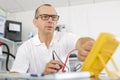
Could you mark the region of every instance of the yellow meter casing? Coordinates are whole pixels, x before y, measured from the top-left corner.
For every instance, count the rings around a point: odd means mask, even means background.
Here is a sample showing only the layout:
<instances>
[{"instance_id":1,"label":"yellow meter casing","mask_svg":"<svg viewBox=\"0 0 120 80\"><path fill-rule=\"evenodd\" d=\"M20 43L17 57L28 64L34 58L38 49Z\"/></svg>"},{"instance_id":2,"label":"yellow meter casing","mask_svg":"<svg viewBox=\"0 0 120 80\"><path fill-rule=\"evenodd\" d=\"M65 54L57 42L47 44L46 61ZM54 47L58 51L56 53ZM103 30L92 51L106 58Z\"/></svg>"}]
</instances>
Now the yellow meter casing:
<instances>
[{"instance_id":1,"label":"yellow meter casing","mask_svg":"<svg viewBox=\"0 0 120 80\"><path fill-rule=\"evenodd\" d=\"M90 52L82 66L81 71L87 71L91 73L91 75L95 75L96 76L100 74L101 72L105 67L105 66L109 60L112 56L114 52L118 46L119 45L119 41L117 41L115 37L114 36L114 35L107 33L101 33L93 46L93 47Z\"/></svg>"}]
</instances>

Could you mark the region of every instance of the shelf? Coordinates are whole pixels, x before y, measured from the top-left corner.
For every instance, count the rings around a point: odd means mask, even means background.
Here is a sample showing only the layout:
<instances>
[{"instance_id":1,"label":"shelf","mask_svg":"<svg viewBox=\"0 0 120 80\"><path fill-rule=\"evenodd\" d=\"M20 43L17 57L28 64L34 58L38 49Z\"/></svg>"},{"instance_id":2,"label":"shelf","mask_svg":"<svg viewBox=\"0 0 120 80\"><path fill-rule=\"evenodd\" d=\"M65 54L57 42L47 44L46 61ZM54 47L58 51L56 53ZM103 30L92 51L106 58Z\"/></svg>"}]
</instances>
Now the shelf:
<instances>
[{"instance_id":1,"label":"shelf","mask_svg":"<svg viewBox=\"0 0 120 80\"><path fill-rule=\"evenodd\" d=\"M0 36L0 41L2 42L6 42L4 43L8 42L14 44L16 42L13 41Z\"/></svg>"},{"instance_id":2,"label":"shelf","mask_svg":"<svg viewBox=\"0 0 120 80\"><path fill-rule=\"evenodd\" d=\"M6 60L6 56L4 56L0 55L0 61L2 61ZM10 58L8 59L13 61L14 59L10 57Z\"/></svg>"},{"instance_id":3,"label":"shelf","mask_svg":"<svg viewBox=\"0 0 120 80\"><path fill-rule=\"evenodd\" d=\"M0 62L2 60L6 60L6 57L1 55L0 56Z\"/></svg>"},{"instance_id":4,"label":"shelf","mask_svg":"<svg viewBox=\"0 0 120 80\"><path fill-rule=\"evenodd\" d=\"M0 41L6 43L16 44L14 43L18 44L22 44L22 42L16 42L3 37L4 36L0 36Z\"/></svg>"},{"instance_id":5,"label":"shelf","mask_svg":"<svg viewBox=\"0 0 120 80\"><path fill-rule=\"evenodd\" d=\"M15 42L6 38L5 38L2 36L0 36L0 42L6 43L9 47L10 48L10 52L14 55L16 54L17 50L17 48L24 42Z\"/></svg>"}]
</instances>

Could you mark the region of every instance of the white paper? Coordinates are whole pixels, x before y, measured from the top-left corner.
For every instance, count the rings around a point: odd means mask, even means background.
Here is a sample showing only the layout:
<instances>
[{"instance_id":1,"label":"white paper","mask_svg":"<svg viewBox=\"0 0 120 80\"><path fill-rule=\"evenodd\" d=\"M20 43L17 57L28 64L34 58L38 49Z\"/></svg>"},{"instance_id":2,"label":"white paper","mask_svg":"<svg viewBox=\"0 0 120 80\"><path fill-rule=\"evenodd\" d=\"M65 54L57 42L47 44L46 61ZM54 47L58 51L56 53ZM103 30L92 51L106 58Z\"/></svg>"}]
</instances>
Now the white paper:
<instances>
[{"instance_id":1,"label":"white paper","mask_svg":"<svg viewBox=\"0 0 120 80\"><path fill-rule=\"evenodd\" d=\"M20 25L18 24L10 23L9 26L9 31L16 31L20 32Z\"/></svg>"}]
</instances>

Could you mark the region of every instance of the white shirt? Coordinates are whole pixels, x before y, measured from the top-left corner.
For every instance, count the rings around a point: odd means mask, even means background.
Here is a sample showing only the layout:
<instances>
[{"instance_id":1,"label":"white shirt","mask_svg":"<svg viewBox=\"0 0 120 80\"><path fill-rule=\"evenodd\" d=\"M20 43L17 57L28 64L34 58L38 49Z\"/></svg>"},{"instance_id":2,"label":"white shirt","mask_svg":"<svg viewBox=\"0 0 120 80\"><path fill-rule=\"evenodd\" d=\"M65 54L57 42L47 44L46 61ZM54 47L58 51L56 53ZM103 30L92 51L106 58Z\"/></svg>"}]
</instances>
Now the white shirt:
<instances>
[{"instance_id":1,"label":"white shirt","mask_svg":"<svg viewBox=\"0 0 120 80\"><path fill-rule=\"evenodd\" d=\"M41 43L39 39L38 34L32 38L22 44L19 48L16 55L16 58L12 67L11 71L13 71L21 73L42 73L44 70L47 63L51 60L52 60L52 51L55 50L55 51L59 57L64 63L66 58L66 57L69 52L74 49L75 49L75 46L77 41L79 37L71 33L61 32L55 32L52 40L48 49L45 44L46 43ZM58 61L58 59L55 55L55 59L57 59Z\"/></svg>"}]
</instances>

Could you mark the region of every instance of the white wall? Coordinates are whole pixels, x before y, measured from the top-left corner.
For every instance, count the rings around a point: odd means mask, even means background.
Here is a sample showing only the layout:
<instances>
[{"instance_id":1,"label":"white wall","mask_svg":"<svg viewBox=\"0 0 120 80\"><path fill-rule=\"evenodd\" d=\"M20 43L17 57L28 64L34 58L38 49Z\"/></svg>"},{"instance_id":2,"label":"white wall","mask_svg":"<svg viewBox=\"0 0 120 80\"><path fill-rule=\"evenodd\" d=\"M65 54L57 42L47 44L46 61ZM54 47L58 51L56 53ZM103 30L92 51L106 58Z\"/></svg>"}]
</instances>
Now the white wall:
<instances>
[{"instance_id":1,"label":"white wall","mask_svg":"<svg viewBox=\"0 0 120 80\"><path fill-rule=\"evenodd\" d=\"M72 33L79 34L81 36L89 35L88 34L88 26L87 21L88 23L87 18L87 8L91 5L83 5L79 6L75 6L62 8L60 8L56 9L58 10L58 14L60 15L60 19L59 24L65 24L67 29L69 29L69 31L74 32Z\"/></svg>"},{"instance_id":2,"label":"white wall","mask_svg":"<svg viewBox=\"0 0 120 80\"><path fill-rule=\"evenodd\" d=\"M102 3L98 5L96 4L91 6L93 7L90 9L89 9L88 13L89 11L88 16L88 24L90 28L90 30L89 30L91 34L91 35L95 35L96 36L102 31L109 32L114 34L118 36L120 36L120 31L119 33L120 27L119 27L120 25L120 1L116 2Z\"/></svg>"},{"instance_id":3,"label":"white wall","mask_svg":"<svg viewBox=\"0 0 120 80\"><path fill-rule=\"evenodd\" d=\"M89 4L77 6L74 6L66 8L58 8L58 12L59 12L62 18L62 19L66 20L65 23L66 25L67 23L67 27L70 27L71 31L80 35L81 36L85 36L87 35L92 36L96 38L100 32L106 31L104 32L109 32L113 33L118 36L120 35L119 29L120 24L119 20L120 22L120 1L115 1L113 2L108 2L93 4ZM60 23L63 23L61 20ZM66 15L63 15L64 14Z\"/></svg>"},{"instance_id":4,"label":"white wall","mask_svg":"<svg viewBox=\"0 0 120 80\"><path fill-rule=\"evenodd\" d=\"M5 16L6 16L6 14L1 8L0 10L0 15Z\"/></svg>"},{"instance_id":5,"label":"white wall","mask_svg":"<svg viewBox=\"0 0 120 80\"><path fill-rule=\"evenodd\" d=\"M120 18L120 1L112 1L110 2L99 3L93 4L88 4L76 6L66 7L57 8L57 11L60 16L60 19L58 24L65 24L66 28L74 33L79 34L81 36L86 36L88 35L96 38L100 32L106 31L104 32L109 32L113 33L118 36L120 35L119 29L120 23L119 24ZM35 35L36 31L36 28L35 30L33 23L32 25L32 21L34 16L34 11L28 11L26 12L22 12L10 14L8 17L8 19L16 20L17 21L21 21L23 24L23 32L22 39L25 40L27 39L28 33L32 31Z\"/></svg>"},{"instance_id":6,"label":"white wall","mask_svg":"<svg viewBox=\"0 0 120 80\"><path fill-rule=\"evenodd\" d=\"M57 8L58 14L60 15L60 19L58 24L65 24L68 31L70 31L77 34L81 36L91 36L96 39L100 32L109 32L115 34L115 35L120 37L120 1L110 1L112 2L107 2L92 4L88 4L76 6L66 7ZM36 31L36 28L35 30L33 23L32 25L32 20L34 16L34 11L30 11L26 12L23 12L10 14L8 17L8 19L16 20L17 21L21 21L23 25L23 29L22 38L24 40L26 40L29 32L33 32L35 35ZM120 68L120 62L119 64L120 58L120 50L117 50L117 52L114 57L116 60Z\"/></svg>"}]
</instances>

